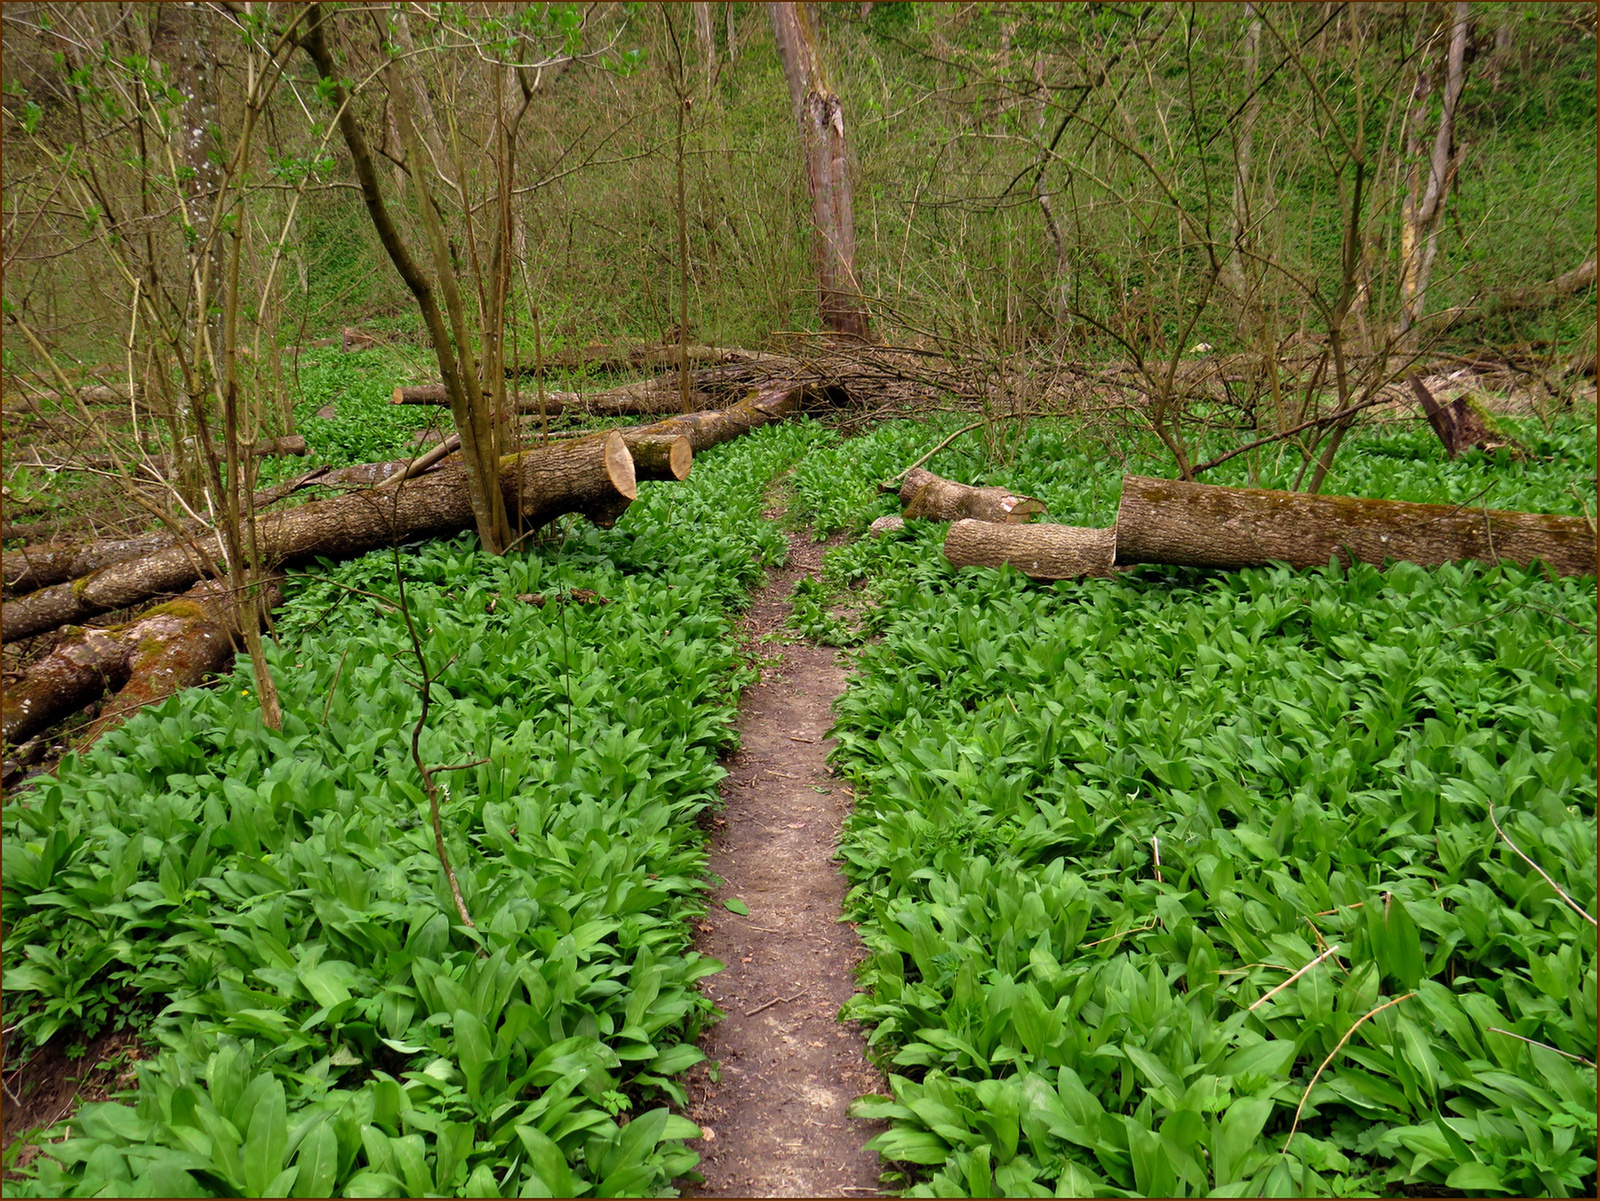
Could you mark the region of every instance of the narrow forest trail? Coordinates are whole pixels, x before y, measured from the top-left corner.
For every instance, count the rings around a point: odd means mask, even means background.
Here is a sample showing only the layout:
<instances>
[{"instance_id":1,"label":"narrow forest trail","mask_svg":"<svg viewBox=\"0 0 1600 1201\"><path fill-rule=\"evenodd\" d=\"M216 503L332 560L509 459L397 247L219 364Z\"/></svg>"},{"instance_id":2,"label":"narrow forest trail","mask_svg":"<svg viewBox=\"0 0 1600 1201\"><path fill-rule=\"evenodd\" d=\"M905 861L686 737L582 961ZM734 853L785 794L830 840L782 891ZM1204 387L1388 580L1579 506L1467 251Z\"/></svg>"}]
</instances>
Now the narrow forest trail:
<instances>
[{"instance_id":1,"label":"narrow forest trail","mask_svg":"<svg viewBox=\"0 0 1600 1201\"><path fill-rule=\"evenodd\" d=\"M701 1046L720 1067L720 1081L712 1082L709 1063L696 1068L690 1080L690 1116L707 1130L699 1144L704 1184L685 1193L691 1196L802 1197L872 1196L878 1192L879 1158L861 1147L883 1125L850 1118L847 1107L858 1095L886 1090L881 1076L868 1062L860 1028L837 1022L838 1011L854 992L855 969L864 951L852 927L840 920L846 884L834 859L839 831L852 806L849 788L826 768L832 705L847 681L834 649L795 640L762 644L763 636L783 629L791 607L788 599L798 578L819 572L823 547L791 533L788 566L770 575L742 624L746 645L766 656L781 655L743 695L738 723L742 747L728 762L710 855L710 870L723 880L699 929L698 950L728 965L702 987L728 1015L702 1039ZM722 902L737 898L749 906L748 918L727 910Z\"/></svg>"}]
</instances>

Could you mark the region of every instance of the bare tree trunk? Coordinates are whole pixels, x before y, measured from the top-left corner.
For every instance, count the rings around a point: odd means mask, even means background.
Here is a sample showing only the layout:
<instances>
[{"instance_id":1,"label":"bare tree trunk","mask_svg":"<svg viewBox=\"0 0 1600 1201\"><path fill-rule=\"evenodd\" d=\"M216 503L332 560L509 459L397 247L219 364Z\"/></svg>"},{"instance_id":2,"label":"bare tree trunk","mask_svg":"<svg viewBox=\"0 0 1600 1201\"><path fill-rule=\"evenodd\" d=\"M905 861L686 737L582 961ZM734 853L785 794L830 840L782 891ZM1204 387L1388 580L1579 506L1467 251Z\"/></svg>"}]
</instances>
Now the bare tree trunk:
<instances>
[{"instance_id":1,"label":"bare tree trunk","mask_svg":"<svg viewBox=\"0 0 1600 1201\"><path fill-rule=\"evenodd\" d=\"M1246 344L1254 341L1257 332L1256 305L1249 279L1257 273L1245 269L1245 252L1249 244L1251 217L1251 177L1253 162L1253 129L1260 112L1260 95L1256 88L1262 23L1253 3L1246 2L1243 7L1247 22L1245 38L1245 85L1249 93L1241 114L1235 145L1235 164L1232 215L1234 251L1227 260L1226 270L1228 283L1237 297L1240 341Z\"/></svg>"},{"instance_id":2,"label":"bare tree trunk","mask_svg":"<svg viewBox=\"0 0 1600 1201\"><path fill-rule=\"evenodd\" d=\"M1466 150L1455 143L1455 115L1465 76L1464 62L1469 24L1468 0L1457 0L1446 59L1441 111L1431 150L1424 169L1423 156L1426 134L1426 100L1433 87L1425 62L1419 66L1410 117L1407 150L1411 163L1407 192L1403 203L1401 241L1401 309L1398 333L1405 340L1422 318L1445 205Z\"/></svg>"},{"instance_id":3,"label":"bare tree trunk","mask_svg":"<svg viewBox=\"0 0 1600 1201\"><path fill-rule=\"evenodd\" d=\"M819 291L819 313L824 329L859 341L871 341L870 327L854 265L855 242L852 192L847 169L847 150L842 105L825 80L808 14L803 4L790 2L767 4L801 136L815 229L815 254Z\"/></svg>"},{"instance_id":4,"label":"bare tree trunk","mask_svg":"<svg viewBox=\"0 0 1600 1201\"><path fill-rule=\"evenodd\" d=\"M498 552L510 542L509 522L498 481L492 425L465 330L465 318L438 215L428 187L414 122L405 101L403 81L390 75L390 98L398 106L397 121L406 149L411 176L425 220L439 280L449 312L449 328L435 296L434 286L423 274L404 243L381 194L367 142L349 106L323 31L329 16L315 3L306 14L308 29L302 43L321 77L332 85L331 101L337 106L339 124L354 165L369 215L389 256L417 300L427 324L444 383L451 396L452 415L464 440L463 456L468 465L467 484L479 536L485 547Z\"/></svg>"},{"instance_id":5,"label":"bare tree trunk","mask_svg":"<svg viewBox=\"0 0 1600 1201\"><path fill-rule=\"evenodd\" d=\"M716 36L711 3L697 1L693 4L697 42L701 52L705 75L705 87L708 97L714 83L716 74Z\"/></svg>"},{"instance_id":6,"label":"bare tree trunk","mask_svg":"<svg viewBox=\"0 0 1600 1201\"><path fill-rule=\"evenodd\" d=\"M185 167L183 222L188 232L187 276L180 290L194 310L195 345L189 349L188 368L174 398L173 450L180 493L192 503L203 497L206 488L202 466L194 451L203 443L194 436L204 434L206 381L199 372L204 360L202 327L206 326L220 280L219 239L210 236L211 209L223 172L211 155L219 114L214 65L204 50L201 15L188 5L175 5L157 10L151 45L152 56L168 65L173 84L186 98L173 124L178 161Z\"/></svg>"}]
</instances>

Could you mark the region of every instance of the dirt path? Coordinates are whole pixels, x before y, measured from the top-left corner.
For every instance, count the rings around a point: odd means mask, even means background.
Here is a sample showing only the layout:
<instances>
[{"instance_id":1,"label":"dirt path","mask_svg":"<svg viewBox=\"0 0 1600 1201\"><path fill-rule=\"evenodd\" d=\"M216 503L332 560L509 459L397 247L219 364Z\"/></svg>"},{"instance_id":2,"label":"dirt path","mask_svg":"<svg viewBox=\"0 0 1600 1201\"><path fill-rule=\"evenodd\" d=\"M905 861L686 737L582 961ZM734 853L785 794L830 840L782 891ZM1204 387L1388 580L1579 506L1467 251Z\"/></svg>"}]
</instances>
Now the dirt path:
<instances>
[{"instance_id":1,"label":"dirt path","mask_svg":"<svg viewBox=\"0 0 1600 1201\"><path fill-rule=\"evenodd\" d=\"M867 1061L860 1029L835 1020L854 989L854 969L864 951L852 927L838 920L846 885L833 859L838 833L852 803L849 791L825 766L832 704L847 679L834 650L797 641L757 643L764 635L783 629L795 580L818 571L823 547L792 534L789 566L769 578L744 622L744 639L765 655L781 654L781 663L764 668L761 682L745 691L738 723L742 749L729 760L721 790L725 805L712 840L710 870L724 880L701 927L697 948L728 966L703 986L727 1015L702 1041L702 1047L720 1066L720 1082L712 1083L708 1064L695 1069L690 1081L690 1116L707 1130L699 1147L705 1184L687 1196L834 1197L878 1195L878 1157L861 1147L882 1125L851 1119L847 1107L860 1094L886 1091L882 1078ZM721 902L736 898L750 906L748 918L729 912Z\"/></svg>"}]
</instances>

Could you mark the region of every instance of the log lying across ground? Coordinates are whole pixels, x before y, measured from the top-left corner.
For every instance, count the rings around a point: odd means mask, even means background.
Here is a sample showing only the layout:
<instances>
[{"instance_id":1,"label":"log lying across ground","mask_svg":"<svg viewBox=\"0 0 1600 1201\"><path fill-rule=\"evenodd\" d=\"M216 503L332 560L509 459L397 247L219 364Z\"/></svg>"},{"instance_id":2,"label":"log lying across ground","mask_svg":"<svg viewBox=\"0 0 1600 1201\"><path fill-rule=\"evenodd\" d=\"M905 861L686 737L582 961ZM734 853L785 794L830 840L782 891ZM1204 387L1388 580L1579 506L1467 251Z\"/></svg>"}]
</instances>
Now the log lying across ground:
<instances>
[{"instance_id":1,"label":"log lying across ground","mask_svg":"<svg viewBox=\"0 0 1600 1201\"><path fill-rule=\"evenodd\" d=\"M160 471L166 471L172 460L168 455L147 456L142 458L131 455L115 456L100 454L49 453L46 448L31 449L15 460L24 465L55 469L68 469L79 468L100 471L125 471L136 470L144 463ZM308 445L303 437L297 435L267 440L256 444L252 449L253 457L295 457L308 455Z\"/></svg>"},{"instance_id":2,"label":"log lying across ground","mask_svg":"<svg viewBox=\"0 0 1600 1201\"><path fill-rule=\"evenodd\" d=\"M1391 558L1429 566L1465 559L1526 565L1536 559L1560 574L1591 575L1596 573L1597 542L1594 530L1584 518L1257 489L1240 489L1128 475L1124 478L1115 531L1117 565L1155 563L1234 569L1280 561L1299 567L1325 566L1331 558L1380 565Z\"/></svg>"},{"instance_id":3,"label":"log lying across ground","mask_svg":"<svg viewBox=\"0 0 1600 1201\"><path fill-rule=\"evenodd\" d=\"M154 703L223 669L234 653L234 640L238 633L235 607L226 584L208 580L168 603L146 611L132 621L109 628L78 628L67 633L46 657L31 665L21 678L7 686L0 708L0 733L8 744L21 743L111 691L116 694L77 744L81 750L142 706ZM282 597L276 580L265 587L265 600L270 608Z\"/></svg>"},{"instance_id":4,"label":"log lying across ground","mask_svg":"<svg viewBox=\"0 0 1600 1201\"><path fill-rule=\"evenodd\" d=\"M903 517L907 519L957 520L964 519L1001 523L1021 523L1048 510L1042 502L1000 487L978 487L949 481L921 468L914 468L907 475L899 490L899 497L904 508Z\"/></svg>"},{"instance_id":5,"label":"log lying across ground","mask_svg":"<svg viewBox=\"0 0 1600 1201\"><path fill-rule=\"evenodd\" d=\"M613 431L552 443L503 457L500 470L508 508L524 526L535 527L568 512L579 512L604 525L615 521L635 496L639 474L629 445L638 447L649 478L683 478L694 453L799 411L806 389L786 382L754 393L727 410L683 415L625 432ZM395 481L415 460L406 460L375 487L258 518L256 535L265 560L288 563L316 556L339 559L402 541L455 534L474 525L461 463L448 462L399 486ZM22 596L0 608L0 640L13 641L189 588L208 571L192 545L175 543ZM217 538L208 536L197 547L214 563L221 557ZM393 464L369 465L384 470Z\"/></svg>"},{"instance_id":6,"label":"log lying across ground","mask_svg":"<svg viewBox=\"0 0 1600 1201\"><path fill-rule=\"evenodd\" d=\"M594 392L545 390L544 411L547 416L570 414L617 417L666 414L682 411L681 380L677 373L671 372L648 380ZM787 358L740 352L725 365L699 369L690 373L690 404L710 408L753 388L763 387L794 375L796 364ZM395 387L390 403L443 406L449 404L443 383L433 383ZM538 393L524 385L516 407L521 414L536 414L541 411Z\"/></svg>"},{"instance_id":7,"label":"log lying across ground","mask_svg":"<svg viewBox=\"0 0 1600 1201\"><path fill-rule=\"evenodd\" d=\"M944 541L944 554L956 567L977 566L997 568L1008 564L1036 579L1110 578L1115 576L1116 530L1046 524L1010 524L963 518L952 523Z\"/></svg>"},{"instance_id":8,"label":"log lying across ground","mask_svg":"<svg viewBox=\"0 0 1600 1201\"><path fill-rule=\"evenodd\" d=\"M76 389L75 397L86 405L99 406L127 404L129 397L126 385L86 384ZM23 393L9 393L0 399L0 404L7 413L27 413L40 411L42 401L59 401L63 394L57 390L30 390Z\"/></svg>"},{"instance_id":9,"label":"log lying across ground","mask_svg":"<svg viewBox=\"0 0 1600 1201\"><path fill-rule=\"evenodd\" d=\"M188 522L180 535L165 529L123 538L104 539L92 542L35 544L4 551L0 558L0 580L7 596L27 592L77 579L109 566L153 553L205 532L198 526ZM255 494L252 507L258 512L294 493L313 486L343 488L376 486L418 466L422 460L396 460L334 469L322 467Z\"/></svg>"},{"instance_id":10,"label":"log lying across ground","mask_svg":"<svg viewBox=\"0 0 1600 1201\"><path fill-rule=\"evenodd\" d=\"M345 558L400 541L450 535L474 525L463 466L459 462L407 481L403 487L380 487L319 501L257 519L257 540L265 559L280 564L312 557ZM558 443L502 459L501 467L508 508L533 527L573 510L613 521L636 493L632 463L621 435L614 432ZM0 639L11 641L188 588L209 572L191 545L179 544L19 598L0 609ZM199 548L212 563L221 561L220 539L213 535L200 540Z\"/></svg>"}]
</instances>

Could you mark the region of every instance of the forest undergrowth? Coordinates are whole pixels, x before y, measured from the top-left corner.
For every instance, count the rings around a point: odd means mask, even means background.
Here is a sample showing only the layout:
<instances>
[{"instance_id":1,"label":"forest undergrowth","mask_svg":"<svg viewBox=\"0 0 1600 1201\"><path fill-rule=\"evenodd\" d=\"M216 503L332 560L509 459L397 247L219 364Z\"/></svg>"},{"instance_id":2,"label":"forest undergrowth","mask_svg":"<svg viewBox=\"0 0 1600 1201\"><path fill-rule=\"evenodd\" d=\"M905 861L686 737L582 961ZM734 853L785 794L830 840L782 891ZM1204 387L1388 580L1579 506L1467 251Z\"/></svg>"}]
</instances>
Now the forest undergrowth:
<instances>
[{"instance_id":1,"label":"forest undergrowth","mask_svg":"<svg viewBox=\"0 0 1600 1201\"><path fill-rule=\"evenodd\" d=\"M853 779L859 801L843 842L854 917L871 952L851 1015L867 1022L894 1092L855 1111L894 1123L874 1144L914 1195L1387 1195L1444 1189L1480 1194L1574 1196L1594 1191L1595 1089L1595 580L1484 564L1222 571L1146 567L1122 579L1038 584L1009 569L956 572L938 552L943 525L909 521L905 531L832 550L795 620L818 635L864 645L838 715L836 766ZM1517 462L1476 454L1451 463L1423 425L1372 428L1346 450L1328 491L1434 502L1592 513L1595 435L1589 418L1517 427L1535 454ZM952 478L998 484L1047 500L1057 522L1110 524L1121 470L1140 467L1035 426L1007 466L988 466L976 441L941 452L930 467ZM871 485L938 439L905 423L810 454L794 474L797 507L823 530L863 526L895 503Z\"/></svg>"},{"instance_id":2,"label":"forest undergrowth","mask_svg":"<svg viewBox=\"0 0 1600 1201\"><path fill-rule=\"evenodd\" d=\"M472 537L404 549L407 600L436 680L420 751L430 767L473 765L441 776L446 842L474 928L461 922L436 857L427 800L409 754L419 683L387 551L295 576L269 661L283 691L284 729L263 726L246 664L210 690L190 690L145 713L9 800L4 811L6 1023L29 1042L131 1021L158 1042L131 1099L83 1106L11 1192L44 1195L659 1195L698 1160L682 1143L699 1130L669 1110L684 1100L677 1076L703 1057L693 1043L713 1013L695 982L720 966L690 950L690 922L704 910L704 834L696 819L712 804L745 667L734 648L730 621L762 567L787 553L783 532L760 516L762 488L821 433L801 425L760 432L702 457L687 485L649 485L614 531L576 525L555 545L530 544L504 560L480 553ZM588 590L610 603L565 603Z\"/></svg>"}]
</instances>

